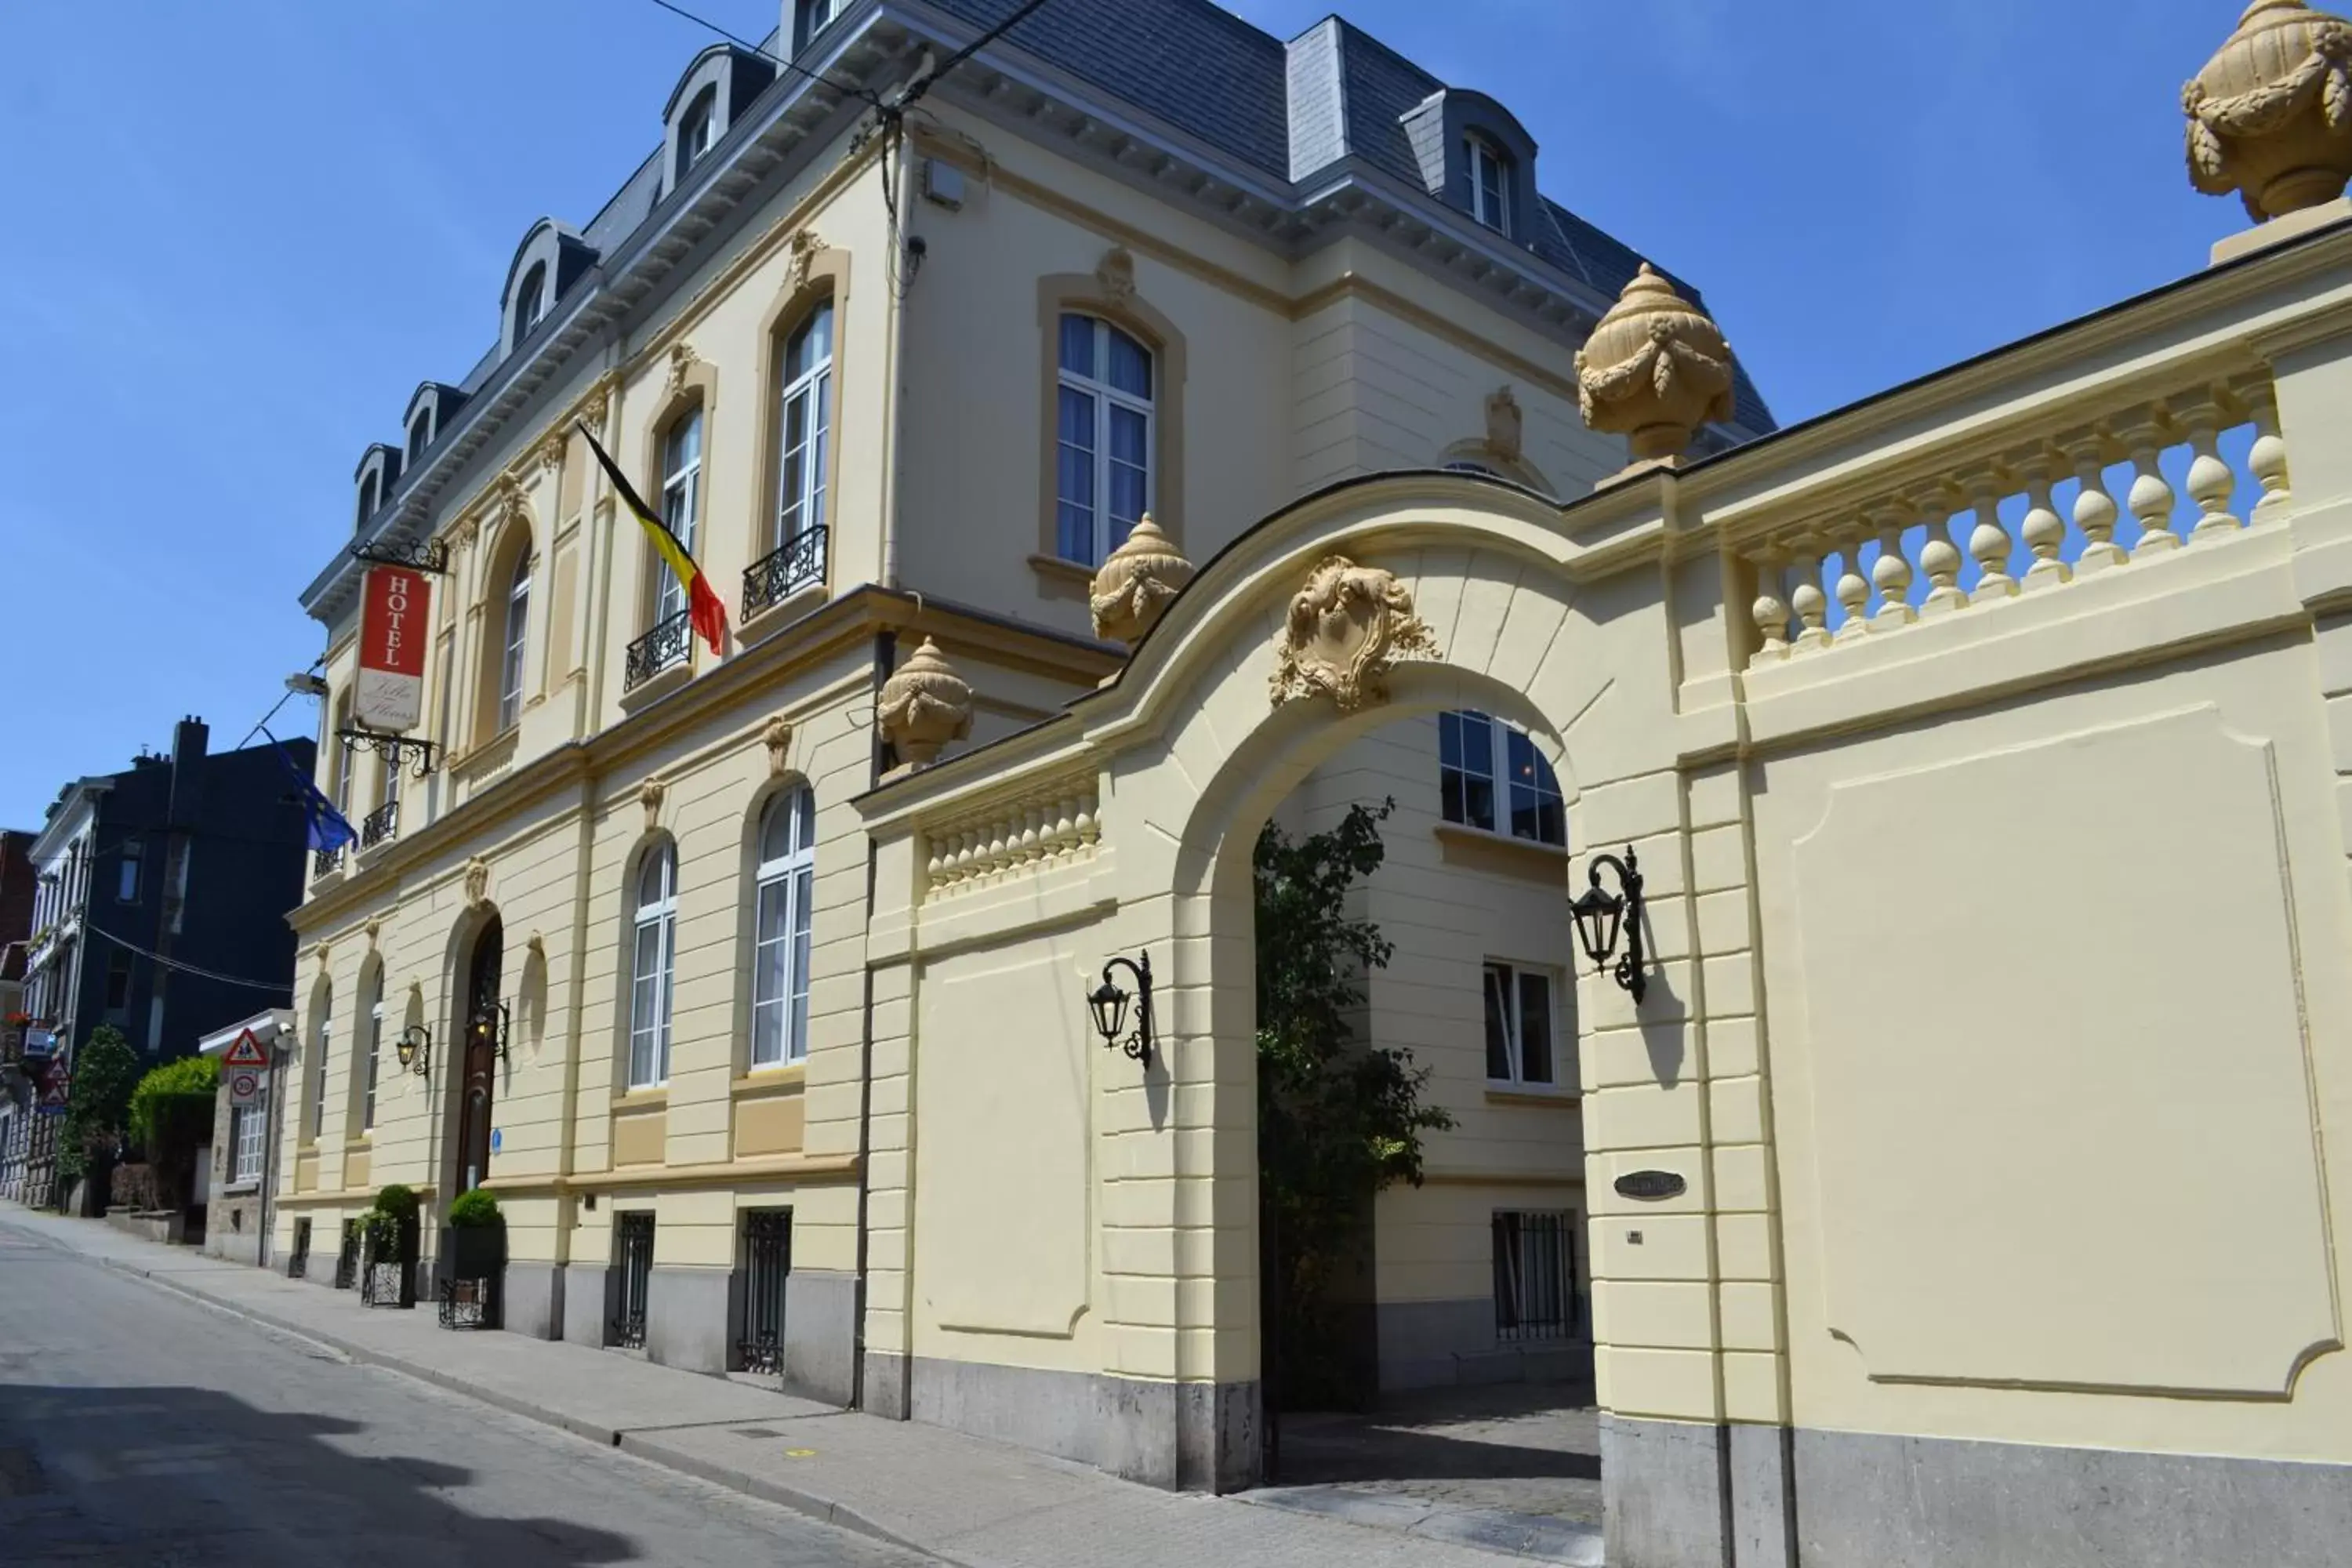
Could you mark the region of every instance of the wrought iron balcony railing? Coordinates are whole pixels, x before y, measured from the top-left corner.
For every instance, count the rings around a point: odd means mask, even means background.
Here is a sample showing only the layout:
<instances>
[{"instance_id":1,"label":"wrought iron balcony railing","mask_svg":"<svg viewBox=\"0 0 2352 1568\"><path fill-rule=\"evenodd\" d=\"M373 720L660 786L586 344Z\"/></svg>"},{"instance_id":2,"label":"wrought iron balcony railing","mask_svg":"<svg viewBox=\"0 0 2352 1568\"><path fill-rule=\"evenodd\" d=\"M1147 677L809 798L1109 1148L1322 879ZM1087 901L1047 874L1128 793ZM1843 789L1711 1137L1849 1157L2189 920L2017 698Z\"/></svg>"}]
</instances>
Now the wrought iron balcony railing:
<instances>
[{"instance_id":1,"label":"wrought iron balcony railing","mask_svg":"<svg viewBox=\"0 0 2352 1568\"><path fill-rule=\"evenodd\" d=\"M399 801L394 800L386 803L366 816L361 825L359 843L362 849L369 848L395 837L398 829Z\"/></svg>"},{"instance_id":2,"label":"wrought iron balcony railing","mask_svg":"<svg viewBox=\"0 0 2352 1568\"><path fill-rule=\"evenodd\" d=\"M776 604L802 587L823 581L825 573L828 529L821 524L803 531L744 571L741 616L746 619Z\"/></svg>"},{"instance_id":3,"label":"wrought iron balcony railing","mask_svg":"<svg viewBox=\"0 0 2352 1568\"><path fill-rule=\"evenodd\" d=\"M344 851L341 846L330 848L321 848L314 852L313 862L313 878L325 876L341 867L344 858Z\"/></svg>"},{"instance_id":4,"label":"wrought iron balcony railing","mask_svg":"<svg viewBox=\"0 0 2352 1568\"><path fill-rule=\"evenodd\" d=\"M688 611L683 609L657 623L651 630L629 645L626 655L624 690L633 689L665 668L685 661L690 655L692 635Z\"/></svg>"}]
</instances>

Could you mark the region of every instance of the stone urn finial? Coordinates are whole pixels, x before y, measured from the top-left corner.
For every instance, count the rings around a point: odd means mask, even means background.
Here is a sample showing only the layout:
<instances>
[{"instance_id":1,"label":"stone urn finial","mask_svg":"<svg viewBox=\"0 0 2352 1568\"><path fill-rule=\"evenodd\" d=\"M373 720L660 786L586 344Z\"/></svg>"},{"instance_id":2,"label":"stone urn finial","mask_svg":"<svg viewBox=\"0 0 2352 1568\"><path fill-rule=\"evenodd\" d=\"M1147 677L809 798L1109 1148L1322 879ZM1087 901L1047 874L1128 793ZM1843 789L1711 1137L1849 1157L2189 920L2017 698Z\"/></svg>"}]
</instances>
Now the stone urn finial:
<instances>
[{"instance_id":1,"label":"stone urn finial","mask_svg":"<svg viewBox=\"0 0 2352 1568\"><path fill-rule=\"evenodd\" d=\"M940 653L934 640L927 637L916 651L883 685L877 717L878 725L904 764L915 769L929 765L947 743L969 736L972 720L971 689Z\"/></svg>"},{"instance_id":2,"label":"stone urn finial","mask_svg":"<svg viewBox=\"0 0 2352 1568\"><path fill-rule=\"evenodd\" d=\"M1157 622L1164 609L1192 577L1195 570L1147 512L1096 573L1090 591L1090 607L1096 636L1135 647Z\"/></svg>"},{"instance_id":3,"label":"stone urn finial","mask_svg":"<svg viewBox=\"0 0 2352 1568\"><path fill-rule=\"evenodd\" d=\"M1597 431L1626 435L1633 467L1678 460L1702 423L1733 417L1734 374L1731 350L1715 322L1679 295L1666 279L1644 262L1575 356L1581 413L1587 425Z\"/></svg>"},{"instance_id":4,"label":"stone urn finial","mask_svg":"<svg viewBox=\"0 0 2352 1568\"><path fill-rule=\"evenodd\" d=\"M2259 223L2326 203L2342 195L2352 177L2352 21L2312 8L2302 0L2257 0L2246 8L2234 33L2181 92L2187 120L2187 157L2193 187L2208 195L2239 193L2250 216Z\"/></svg>"}]
</instances>

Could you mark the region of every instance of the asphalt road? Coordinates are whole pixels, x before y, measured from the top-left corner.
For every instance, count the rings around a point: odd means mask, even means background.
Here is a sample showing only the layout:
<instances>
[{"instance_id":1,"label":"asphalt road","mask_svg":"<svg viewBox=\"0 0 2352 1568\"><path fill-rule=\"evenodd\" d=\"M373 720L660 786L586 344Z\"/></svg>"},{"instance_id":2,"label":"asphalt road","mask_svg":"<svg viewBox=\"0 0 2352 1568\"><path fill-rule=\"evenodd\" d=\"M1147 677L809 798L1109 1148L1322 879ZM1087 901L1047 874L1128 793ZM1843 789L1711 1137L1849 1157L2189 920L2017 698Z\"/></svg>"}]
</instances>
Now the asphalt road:
<instances>
[{"instance_id":1,"label":"asphalt road","mask_svg":"<svg viewBox=\"0 0 2352 1568\"><path fill-rule=\"evenodd\" d=\"M159 1568L481 1564L492 1568L619 1563L772 1567L915 1568L929 1561L517 1417L231 1316L68 1253L0 1223L0 1563L14 1568Z\"/></svg>"}]
</instances>

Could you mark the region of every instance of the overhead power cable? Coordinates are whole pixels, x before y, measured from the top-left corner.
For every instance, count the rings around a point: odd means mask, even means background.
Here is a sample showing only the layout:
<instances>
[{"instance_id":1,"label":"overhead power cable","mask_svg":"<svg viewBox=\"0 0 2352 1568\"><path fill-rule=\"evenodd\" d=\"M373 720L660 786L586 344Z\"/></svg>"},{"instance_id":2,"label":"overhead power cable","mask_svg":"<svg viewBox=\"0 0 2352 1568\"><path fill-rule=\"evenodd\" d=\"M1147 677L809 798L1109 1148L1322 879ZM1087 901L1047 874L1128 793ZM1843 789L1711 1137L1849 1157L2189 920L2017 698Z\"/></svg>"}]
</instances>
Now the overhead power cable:
<instances>
[{"instance_id":1,"label":"overhead power cable","mask_svg":"<svg viewBox=\"0 0 2352 1568\"><path fill-rule=\"evenodd\" d=\"M863 85L841 79L802 67L787 57L751 42L668 0L651 0L658 6L707 29L740 47L774 61L787 70L806 79L825 85L878 109L883 106L878 95Z\"/></svg>"},{"instance_id":2,"label":"overhead power cable","mask_svg":"<svg viewBox=\"0 0 2352 1568\"><path fill-rule=\"evenodd\" d=\"M226 974L163 955L103 929L85 920L84 928L89 933L101 938L163 967L227 984L290 994L293 989L293 980L262 981Z\"/></svg>"}]
</instances>

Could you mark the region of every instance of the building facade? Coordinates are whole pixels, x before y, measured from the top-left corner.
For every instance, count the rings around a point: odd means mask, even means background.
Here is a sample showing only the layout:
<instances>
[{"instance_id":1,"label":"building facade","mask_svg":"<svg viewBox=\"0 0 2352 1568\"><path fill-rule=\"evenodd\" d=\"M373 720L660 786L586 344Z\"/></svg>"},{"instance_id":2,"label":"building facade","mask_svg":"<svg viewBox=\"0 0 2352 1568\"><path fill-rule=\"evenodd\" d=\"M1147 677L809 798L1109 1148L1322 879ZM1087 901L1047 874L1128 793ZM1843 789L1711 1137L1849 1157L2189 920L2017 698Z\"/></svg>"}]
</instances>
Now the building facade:
<instances>
[{"instance_id":1,"label":"building facade","mask_svg":"<svg viewBox=\"0 0 2352 1568\"><path fill-rule=\"evenodd\" d=\"M142 755L125 772L80 778L62 789L29 850L37 883L22 1005L32 1025L53 1034L67 1059L101 1025L118 1028L148 1065L194 1053L201 1037L289 987L295 941L284 917L299 900L303 880L304 818L289 796L287 765L269 744L210 754L208 726L191 717L177 723L169 752ZM25 1201L53 1201L56 1117L36 1117L23 1133ZM297 770L313 765L312 742L303 738L286 747Z\"/></svg>"},{"instance_id":2,"label":"building facade","mask_svg":"<svg viewBox=\"0 0 2352 1568\"><path fill-rule=\"evenodd\" d=\"M0 829L0 1196L16 1197L21 1193L24 1164L28 1155L35 1089L25 1060L26 1034L31 1019L25 1007L24 982L33 928L37 879L29 853L34 835L26 830Z\"/></svg>"},{"instance_id":3,"label":"building facade","mask_svg":"<svg viewBox=\"0 0 2352 1568\"><path fill-rule=\"evenodd\" d=\"M875 1198L873 1152L910 1111L873 1056L892 1005L867 988L868 850L853 801L906 763L877 731L886 682L928 643L971 689L968 750L1034 726L1118 668L1088 613L1095 572L1147 512L1176 550L1205 561L1266 511L1354 474L1448 467L1571 496L1623 463L1625 446L1579 417L1574 357L1640 258L1540 195L1534 142L1501 104L1444 85L1336 18L1286 44L1192 0L1139 6L1051 5L919 94L922 111L876 128L852 86L895 92L1013 9L990 4L786 6L797 70L722 44L689 62L665 111L663 145L585 227L534 224L514 256L493 350L458 383L420 385L395 442L370 447L358 470L358 543L435 563L425 738L441 750L429 774L348 749L360 563L333 563L305 596L330 635L320 784L363 829L352 856L321 859L297 921L303 945L279 1247L298 1215L328 1237L385 1181L498 1193L509 1219L509 1326L647 1352L705 1371L779 1358L791 1385L847 1403L856 1396L870 1244L908 1216ZM1403 953L1373 984L1367 1037L1413 1048L1459 1125L1432 1142L1430 1184L1382 1196L1377 1227L1379 1377L1397 1384L1589 1369L1572 1005L1557 784L1523 734L1472 715L1479 754L1442 768L1436 718L1372 737L1302 784L1293 821L1325 822L1355 799L1397 798L1392 861L1363 896ZM598 437L728 595L734 629L720 653L693 639L681 594L599 471L583 434ZM1497 1235L1554 1281L1536 1323L1497 1308ZM791 1237L779 1300L748 1300L753 1233ZM1707 449L1770 427L1744 380ZM1496 1018L1542 1038L1490 1049ZM386 1066L404 1035L417 1067Z\"/></svg>"}]
</instances>

